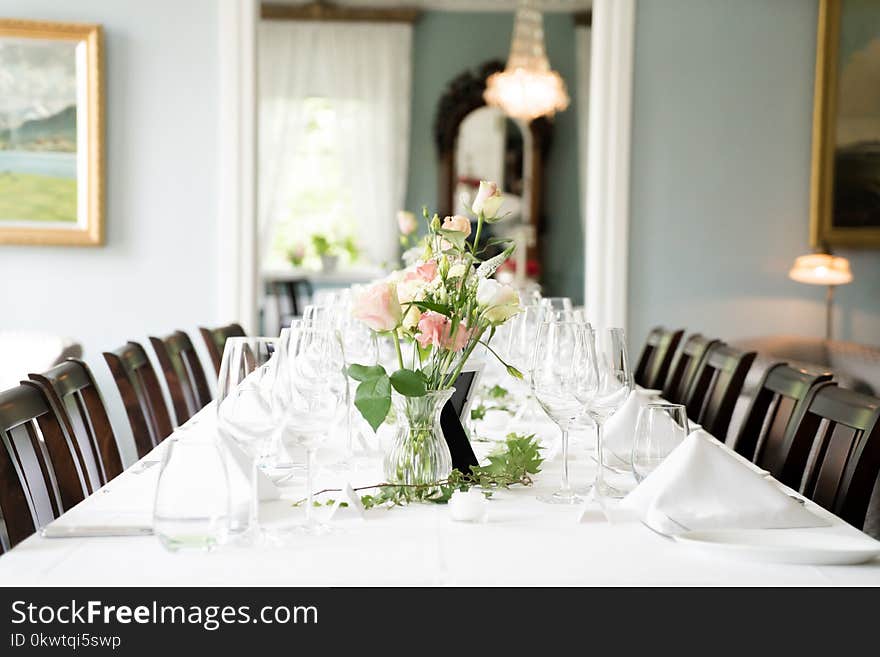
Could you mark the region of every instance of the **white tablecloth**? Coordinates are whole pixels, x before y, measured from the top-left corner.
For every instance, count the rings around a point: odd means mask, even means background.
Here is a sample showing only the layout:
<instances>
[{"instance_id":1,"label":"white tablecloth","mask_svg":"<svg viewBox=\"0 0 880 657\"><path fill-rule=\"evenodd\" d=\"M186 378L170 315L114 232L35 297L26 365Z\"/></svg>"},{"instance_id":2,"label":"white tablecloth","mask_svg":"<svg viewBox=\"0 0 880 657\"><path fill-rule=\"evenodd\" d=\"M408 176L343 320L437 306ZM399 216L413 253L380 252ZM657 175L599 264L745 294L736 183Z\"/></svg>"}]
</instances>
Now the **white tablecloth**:
<instances>
[{"instance_id":1,"label":"white tablecloth","mask_svg":"<svg viewBox=\"0 0 880 657\"><path fill-rule=\"evenodd\" d=\"M488 521L484 524L454 523L445 505L413 505L403 508L369 510L365 520L349 519L334 522L335 532L325 536L302 536L290 547L270 549L224 547L213 552L167 552L155 537L47 539L34 535L0 558L0 585L126 586L131 585L278 585L282 586L397 585L880 585L880 560L858 566L821 567L752 563L705 555L657 535L635 521L608 523L597 507L589 512L585 521L577 524L577 508L540 504L534 496L558 486L560 466L558 459L546 463L534 486L499 492L490 502ZM66 514L65 520L102 525L115 517L117 522L149 523L159 465L145 469L134 466ZM285 500L265 503L261 511L268 524L291 522L304 513ZM576 485L591 482L594 464L582 442L574 445L572 471ZM833 526L814 531L845 533L858 531L808 502L808 508L835 520ZM552 425L538 422L533 429L549 437L555 435ZM326 470L321 484L339 481L342 475ZM356 482L379 481L376 474L360 472ZM202 429L210 429L211 408L203 410ZM304 493L301 488L287 492L294 499ZM143 461L157 460L161 446Z\"/></svg>"}]
</instances>

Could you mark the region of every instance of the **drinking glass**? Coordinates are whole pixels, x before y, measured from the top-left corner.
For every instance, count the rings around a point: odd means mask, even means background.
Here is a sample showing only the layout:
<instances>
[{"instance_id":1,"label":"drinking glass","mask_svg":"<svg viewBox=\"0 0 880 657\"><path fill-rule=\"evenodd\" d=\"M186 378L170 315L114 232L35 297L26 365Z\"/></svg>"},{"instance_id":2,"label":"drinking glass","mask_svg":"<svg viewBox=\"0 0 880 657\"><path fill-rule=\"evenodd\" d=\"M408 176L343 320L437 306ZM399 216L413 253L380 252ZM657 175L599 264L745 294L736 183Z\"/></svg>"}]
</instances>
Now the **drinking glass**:
<instances>
[{"instance_id":1,"label":"drinking glass","mask_svg":"<svg viewBox=\"0 0 880 657\"><path fill-rule=\"evenodd\" d=\"M562 311L571 312L573 308L572 300L568 297L542 297L540 305L549 311Z\"/></svg>"},{"instance_id":2,"label":"drinking glass","mask_svg":"<svg viewBox=\"0 0 880 657\"><path fill-rule=\"evenodd\" d=\"M346 313L340 321L340 334L344 365L358 364L369 366L376 366L379 361L379 346L376 333L359 320L355 319L350 313ZM355 437L357 434L359 444L363 444L364 427L368 426L353 404L356 390L357 382L347 377L347 386L346 447L348 455L353 455L355 451Z\"/></svg>"},{"instance_id":3,"label":"drinking glass","mask_svg":"<svg viewBox=\"0 0 880 657\"><path fill-rule=\"evenodd\" d=\"M240 449L248 463L248 475L251 494L247 524L242 535L243 541L257 543L268 536L259 524L259 506L258 473L266 455L275 443L282 426L282 407L278 402L277 386L282 386L285 382L279 378L281 354L279 338L255 337L233 337L226 340L218 382L216 406L218 433L229 445L230 450Z\"/></svg>"},{"instance_id":4,"label":"drinking glass","mask_svg":"<svg viewBox=\"0 0 880 657\"><path fill-rule=\"evenodd\" d=\"M584 401L589 415L596 427L597 472L593 487L593 494L598 497L619 498L625 494L604 481L605 466L602 437L603 425L625 402L634 386L633 374L629 364L624 330L620 328L607 328L587 331L592 337L585 352L587 359L584 369L589 377L594 377L585 387L577 389L585 391Z\"/></svg>"},{"instance_id":5,"label":"drinking glass","mask_svg":"<svg viewBox=\"0 0 880 657\"><path fill-rule=\"evenodd\" d=\"M639 410L632 452L632 473L639 484L687 437L689 430L686 408L681 404L659 403L650 403Z\"/></svg>"},{"instance_id":6,"label":"drinking glass","mask_svg":"<svg viewBox=\"0 0 880 657\"><path fill-rule=\"evenodd\" d=\"M595 381L595 377L590 377L585 366L589 361L587 353L590 349L588 328L577 322L551 322L542 322L538 332L530 374L531 388L537 401L551 419L560 428L563 466L561 488L550 495L537 497L542 502L558 504L576 504L583 500L572 491L569 479L568 448L570 423L582 412L589 397L589 385Z\"/></svg>"},{"instance_id":7,"label":"drinking glass","mask_svg":"<svg viewBox=\"0 0 880 657\"><path fill-rule=\"evenodd\" d=\"M286 405L282 440L291 440L306 449L306 470L307 500L305 525L298 528L302 532L312 534L324 533L328 529L313 517L313 491L314 455L317 448L328 439L334 427L348 408L348 381L345 373L341 343L336 330L306 325L292 327L286 355L285 370L290 383L281 389L290 395Z\"/></svg>"},{"instance_id":8,"label":"drinking glass","mask_svg":"<svg viewBox=\"0 0 880 657\"><path fill-rule=\"evenodd\" d=\"M155 495L153 519L154 532L164 547L173 552L183 549L209 550L224 542L227 534L230 512L230 490L225 461L216 441L209 440L189 434L186 438L174 437L166 441Z\"/></svg>"}]
</instances>

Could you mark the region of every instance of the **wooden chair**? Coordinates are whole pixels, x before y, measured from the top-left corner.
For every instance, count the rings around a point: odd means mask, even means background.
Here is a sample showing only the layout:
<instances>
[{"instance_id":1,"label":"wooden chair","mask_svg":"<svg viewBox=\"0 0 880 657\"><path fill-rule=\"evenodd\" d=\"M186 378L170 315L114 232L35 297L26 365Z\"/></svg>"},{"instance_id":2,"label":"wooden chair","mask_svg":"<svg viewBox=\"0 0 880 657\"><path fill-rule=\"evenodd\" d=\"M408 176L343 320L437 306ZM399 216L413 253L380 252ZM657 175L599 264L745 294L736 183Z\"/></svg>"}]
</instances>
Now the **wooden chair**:
<instances>
[{"instance_id":1,"label":"wooden chair","mask_svg":"<svg viewBox=\"0 0 880 657\"><path fill-rule=\"evenodd\" d=\"M70 359L41 374L30 374L30 379L40 384L55 409L57 417L63 422L68 433L72 438L81 471L86 474L86 490L89 494L117 476L124 470L113 430L102 398L88 366L82 360Z\"/></svg>"},{"instance_id":2,"label":"wooden chair","mask_svg":"<svg viewBox=\"0 0 880 657\"><path fill-rule=\"evenodd\" d=\"M687 394L702 363L708 350L716 345L721 344L719 340L707 338L699 334L692 334L685 342L673 362L663 388L663 397L671 403L683 404L686 400Z\"/></svg>"},{"instance_id":3,"label":"wooden chair","mask_svg":"<svg viewBox=\"0 0 880 657\"><path fill-rule=\"evenodd\" d=\"M801 492L856 527L862 528L873 490L880 474L880 399L841 388L834 383L828 382L816 385L804 401L796 423L788 433L783 461L778 464L779 480L796 486L799 477Z\"/></svg>"},{"instance_id":4,"label":"wooden chair","mask_svg":"<svg viewBox=\"0 0 880 657\"><path fill-rule=\"evenodd\" d=\"M143 457L172 432L172 427L167 407L164 401L157 376L142 346L135 342L129 342L124 346L111 352L104 352L104 357L110 369L118 388L129 419L137 451L139 457Z\"/></svg>"},{"instance_id":5,"label":"wooden chair","mask_svg":"<svg viewBox=\"0 0 880 657\"><path fill-rule=\"evenodd\" d=\"M831 373L811 373L802 369L795 369L783 363L779 363L768 368L760 382L732 447L738 453L767 469L775 459L784 442L786 433L802 402L815 385L831 380Z\"/></svg>"},{"instance_id":6,"label":"wooden chair","mask_svg":"<svg viewBox=\"0 0 880 657\"><path fill-rule=\"evenodd\" d=\"M637 383L645 388L653 389L663 385L667 378L673 358L683 335L684 330L668 331L661 327L656 327L650 331L635 371L634 378Z\"/></svg>"},{"instance_id":7,"label":"wooden chair","mask_svg":"<svg viewBox=\"0 0 880 657\"><path fill-rule=\"evenodd\" d=\"M237 323L233 323L222 327L211 329L200 327L199 331L206 345L210 357L215 370L215 375L219 377L222 356L226 340L230 337L245 337L246 334L243 328Z\"/></svg>"},{"instance_id":8,"label":"wooden chair","mask_svg":"<svg viewBox=\"0 0 880 657\"><path fill-rule=\"evenodd\" d=\"M178 425L182 424L212 400L203 368L191 340L185 332L177 331L164 338L149 337L150 341L162 369L171 398Z\"/></svg>"},{"instance_id":9,"label":"wooden chair","mask_svg":"<svg viewBox=\"0 0 880 657\"><path fill-rule=\"evenodd\" d=\"M84 495L71 455L69 437L57 418L47 397L38 385L26 382L18 386L0 393L0 553L9 549L82 499ZM53 456L60 463L66 453L69 467L53 467Z\"/></svg>"},{"instance_id":10,"label":"wooden chair","mask_svg":"<svg viewBox=\"0 0 880 657\"><path fill-rule=\"evenodd\" d=\"M690 388L685 402L689 418L698 423L707 431L721 440L725 437L735 404L740 393L747 373L756 356L756 352L742 352L726 345L717 344L708 350Z\"/></svg>"}]
</instances>

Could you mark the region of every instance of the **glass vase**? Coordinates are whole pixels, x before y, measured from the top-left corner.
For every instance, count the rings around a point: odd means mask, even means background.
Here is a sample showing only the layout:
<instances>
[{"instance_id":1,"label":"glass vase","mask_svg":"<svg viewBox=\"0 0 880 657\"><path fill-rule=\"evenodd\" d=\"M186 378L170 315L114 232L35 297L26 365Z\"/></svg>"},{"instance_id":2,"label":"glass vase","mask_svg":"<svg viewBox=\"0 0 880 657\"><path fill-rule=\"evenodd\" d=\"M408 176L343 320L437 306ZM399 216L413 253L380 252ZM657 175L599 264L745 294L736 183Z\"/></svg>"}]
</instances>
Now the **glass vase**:
<instances>
[{"instance_id":1,"label":"glass vase","mask_svg":"<svg viewBox=\"0 0 880 657\"><path fill-rule=\"evenodd\" d=\"M389 483L410 486L422 486L446 479L452 471L452 461L450 451L443 434L440 418L443 407L449 400L456 389L450 388L444 390L430 391L423 397L407 397L394 393L393 398L397 418L395 434L384 462L385 477Z\"/></svg>"}]
</instances>

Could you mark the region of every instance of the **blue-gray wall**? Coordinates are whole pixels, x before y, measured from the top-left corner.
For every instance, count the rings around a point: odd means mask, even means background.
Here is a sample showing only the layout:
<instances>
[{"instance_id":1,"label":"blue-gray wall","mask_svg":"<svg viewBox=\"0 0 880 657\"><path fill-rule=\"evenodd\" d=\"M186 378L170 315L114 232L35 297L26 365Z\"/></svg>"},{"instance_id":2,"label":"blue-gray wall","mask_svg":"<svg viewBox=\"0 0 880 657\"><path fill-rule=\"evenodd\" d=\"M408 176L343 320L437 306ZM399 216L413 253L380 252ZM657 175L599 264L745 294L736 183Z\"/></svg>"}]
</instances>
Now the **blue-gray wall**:
<instances>
[{"instance_id":1,"label":"blue-gray wall","mask_svg":"<svg viewBox=\"0 0 880 657\"><path fill-rule=\"evenodd\" d=\"M432 129L437 104L449 81L467 69L472 69L491 59L507 60L513 21L512 13L473 13L430 11L422 14L415 26L413 44L414 50L412 122L407 203L407 208L420 214L423 204L435 209L437 198L437 165ZM548 14L544 16L547 49L551 64L566 81L572 101L567 111L557 115L553 143L546 169L545 207L547 220L544 256L545 283L549 293L570 295L579 301L583 299L583 237L580 220L580 201L578 168L577 109L575 102L575 49L574 26L570 14Z\"/></svg>"},{"instance_id":2,"label":"blue-gray wall","mask_svg":"<svg viewBox=\"0 0 880 657\"><path fill-rule=\"evenodd\" d=\"M639 0L636 25L629 279L629 319L632 344L641 345L649 327L659 323L685 327L729 339L780 333L820 336L824 333L824 288L791 282L786 275L795 257L808 251L812 107L817 14L816 0ZM836 337L880 345L880 251L837 251L850 258L856 282L838 289Z\"/></svg>"}]
</instances>

